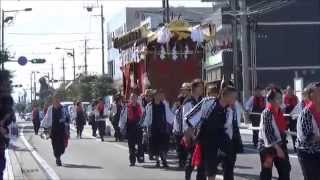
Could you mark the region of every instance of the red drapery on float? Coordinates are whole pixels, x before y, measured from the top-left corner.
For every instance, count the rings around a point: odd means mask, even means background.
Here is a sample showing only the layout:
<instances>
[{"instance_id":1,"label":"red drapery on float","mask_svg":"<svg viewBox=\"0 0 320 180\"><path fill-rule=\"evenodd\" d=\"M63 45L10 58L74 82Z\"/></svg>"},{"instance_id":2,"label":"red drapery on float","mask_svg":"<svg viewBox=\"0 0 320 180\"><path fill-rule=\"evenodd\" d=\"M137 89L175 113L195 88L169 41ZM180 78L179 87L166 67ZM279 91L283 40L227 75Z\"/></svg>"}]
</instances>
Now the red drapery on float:
<instances>
[{"instance_id":1,"label":"red drapery on float","mask_svg":"<svg viewBox=\"0 0 320 180\"><path fill-rule=\"evenodd\" d=\"M142 93L143 89L143 74L145 73L144 62L142 61L138 62L140 63L134 62L130 63L125 65L124 66L122 70L123 74L123 86L124 94L125 98L129 98L130 93L132 92L133 88L137 88L137 93ZM136 87L132 86L135 85Z\"/></svg>"},{"instance_id":2,"label":"red drapery on float","mask_svg":"<svg viewBox=\"0 0 320 180\"><path fill-rule=\"evenodd\" d=\"M179 93L181 85L185 82L190 82L196 78L201 78L201 60L199 56L195 54L188 56L188 59L178 59L175 61L171 59L162 60L157 56L150 56L154 58L147 62L147 70L151 84L152 88L157 89L162 89L165 94L167 99L171 102L175 100Z\"/></svg>"}]
</instances>

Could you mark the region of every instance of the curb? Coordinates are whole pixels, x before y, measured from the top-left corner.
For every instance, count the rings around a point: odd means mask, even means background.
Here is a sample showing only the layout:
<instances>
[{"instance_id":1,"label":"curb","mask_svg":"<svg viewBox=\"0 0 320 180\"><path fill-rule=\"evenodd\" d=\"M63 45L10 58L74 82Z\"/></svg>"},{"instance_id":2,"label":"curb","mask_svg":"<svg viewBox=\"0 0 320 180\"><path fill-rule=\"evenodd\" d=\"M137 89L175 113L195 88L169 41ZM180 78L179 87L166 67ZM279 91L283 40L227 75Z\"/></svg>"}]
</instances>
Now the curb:
<instances>
[{"instance_id":1,"label":"curb","mask_svg":"<svg viewBox=\"0 0 320 180\"><path fill-rule=\"evenodd\" d=\"M20 137L22 141L25 146L30 152L32 156L36 161L38 164L44 171L47 176L50 180L60 180L60 179L56 172L50 166L35 150L26 139L23 132L24 126L22 126L21 129L20 133Z\"/></svg>"},{"instance_id":2,"label":"curb","mask_svg":"<svg viewBox=\"0 0 320 180\"><path fill-rule=\"evenodd\" d=\"M14 179L24 179L24 174L23 176L22 168L17 156L16 155L15 149L14 148L10 148L9 150L8 148L8 153L9 155L12 168L13 175Z\"/></svg>"},{"instance_id":3,"label":"curb","mask_svg":"<svg viewBox=\"0 0 320 180\"><path fill-rule=\"evenodd\" d=\"M9 154L9 150L7 148L5 151L6 165L6 167L4 171L3 178L3 179L10 180L14 180L15 178L13 173L13 169L10 156Z\"/></svg>"}]
</instances>

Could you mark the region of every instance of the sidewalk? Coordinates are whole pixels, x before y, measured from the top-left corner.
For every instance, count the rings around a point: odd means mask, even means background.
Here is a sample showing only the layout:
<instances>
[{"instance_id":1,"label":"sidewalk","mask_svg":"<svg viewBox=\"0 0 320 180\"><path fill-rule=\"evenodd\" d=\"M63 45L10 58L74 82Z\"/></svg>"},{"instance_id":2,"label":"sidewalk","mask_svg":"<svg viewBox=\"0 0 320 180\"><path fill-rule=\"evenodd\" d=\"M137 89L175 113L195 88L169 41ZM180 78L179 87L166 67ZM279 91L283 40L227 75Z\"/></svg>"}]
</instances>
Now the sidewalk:
<instances>
[{"instance_id":1,"label":"sidewalk","mask_svg":"<svg viewBox=\"0 0 320 180\"><path fill-rule=\"evenodd\" d=\"M23 172L22 174L22 169L15 154L14 146L10 145L10 147L5 151L6 165L6 169L4 170L3 179L7 180L24 179Z\"/></svg>"},{"instance_id":2,"label":"sidewalk","mask_svg":"<svg viewBox=\"0 0 320 180\"><path fill-rule=\"evenodd\" d=\"M3 179L8 180L14 180L13 171L12 165L11 163L11 159L9 155L9 151L8 148L5 152L6 163L6 167L4 171L3 178Z\"/></svg>"}]
</instances>

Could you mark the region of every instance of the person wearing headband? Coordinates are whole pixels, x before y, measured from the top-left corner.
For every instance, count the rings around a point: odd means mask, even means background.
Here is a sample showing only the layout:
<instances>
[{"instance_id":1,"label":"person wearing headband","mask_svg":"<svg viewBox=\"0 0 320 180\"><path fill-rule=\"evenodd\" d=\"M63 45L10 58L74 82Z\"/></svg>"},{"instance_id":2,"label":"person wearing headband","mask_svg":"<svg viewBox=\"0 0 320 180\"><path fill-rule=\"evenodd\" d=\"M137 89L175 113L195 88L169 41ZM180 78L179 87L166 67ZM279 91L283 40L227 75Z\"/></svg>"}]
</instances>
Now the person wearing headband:
<instances>
[{"instance_id":1,"label":"person wearing headband","mask_svg":"<svg viewBox=\"0 0 320 180\"><path fill-rule=\"evenodd\" d=\"M273 164L277 168L280 180L290 180L290 175L291 165L290 165L287 147L286 132L287 128L287 122L281 110L282 100L283 102L282 94L281 90L275 88L271 88L268 92L266 97L267 99L267 104L261 115L261 118L259 134L258 148L260 156L261 165L260 178L262 180L272 180L272 172Z\"/></svg>"},{"instance_id":2,"label":"person wearing headband","mask_svg":"<svg viewBox=\"0 0 320 180\"><path fill-rule=\"evenodd\" d=\"M320 165L319 167L320 161L320 84L318 81L317 83L313 83L307 86L307 90L306 91L309 101L301 113L297 121L297 142L296 147L297 149L298 159L302 169L303 175L305 180L318 180L320 176Z\"/></svg>"}]
</instances>

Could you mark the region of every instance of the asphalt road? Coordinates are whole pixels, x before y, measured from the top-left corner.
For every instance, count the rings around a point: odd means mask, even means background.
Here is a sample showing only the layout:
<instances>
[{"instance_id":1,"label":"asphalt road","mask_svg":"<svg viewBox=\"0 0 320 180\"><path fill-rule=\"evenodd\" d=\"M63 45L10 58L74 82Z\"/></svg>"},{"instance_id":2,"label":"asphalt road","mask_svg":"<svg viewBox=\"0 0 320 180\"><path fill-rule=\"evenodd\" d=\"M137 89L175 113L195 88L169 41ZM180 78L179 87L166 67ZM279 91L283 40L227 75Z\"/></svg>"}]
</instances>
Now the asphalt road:
<instances>
[{"instance_id":1,"label":"asphalt road","mask_svg":"<svg viewBox=\"0 0 320 180\"><path fill-rule=\"evenodd\" d=\"M134 179L145 180L167 179L184 180L184 171L177 168L177 160L174 151L169 153L169 169L158 169L154 168L154 162L147 161L147 163L139 164L135 167L129 167L128 156L128 148L125 142L120 143L114 142L114 138L107 138L104 143L90 136L91 132L89 127L85 128L84 139L77 139L74 131L72 131L71 137L68 148L62 158L63 166L58 168L55 164L55 160L52 152L51 141L42 139L38 136L34 135L31 123L19 122L19 126L26 126L23 128L24 136L27 140L37 152L55 172L61 179L71 180L74 179L93 179L116 180ZM254 179L259 179L260 163L259 157L256 151L251 144L251 138L250 131L244 130L242 136L245 147L245 153L238 155L235 170L235 180ZM18 154L18 158L23 164L20 168L33 170L25 175L26 179L44 179L48 177L42 167L31 158L30 153L24 155L20 153L29 153L17 139L20 147ZM290 161L292 166L291 177L292 180L299 180L303 179L299 164L295 154L290 154ZM289 143L289 149L293 149L290 141ZM277 177L277 173L274 169L274 177ZM195 177L195 173L193 173L193 180Z\"/></svg>"}]
</instances>

